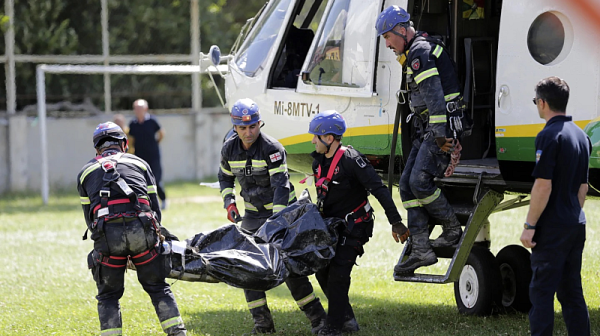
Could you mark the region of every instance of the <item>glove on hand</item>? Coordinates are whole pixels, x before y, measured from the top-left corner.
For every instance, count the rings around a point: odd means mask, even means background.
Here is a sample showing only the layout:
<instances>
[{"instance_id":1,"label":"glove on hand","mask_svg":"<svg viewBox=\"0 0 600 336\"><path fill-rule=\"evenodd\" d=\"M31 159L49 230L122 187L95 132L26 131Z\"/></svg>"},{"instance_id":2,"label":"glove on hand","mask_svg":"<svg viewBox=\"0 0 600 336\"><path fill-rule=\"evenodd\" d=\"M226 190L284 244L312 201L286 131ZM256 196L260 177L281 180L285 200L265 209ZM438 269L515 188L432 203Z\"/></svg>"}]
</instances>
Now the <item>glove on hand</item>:
<instances>
[{"instance_id":1,"label":"glove on hand","mask_svg":"<svg viewBox=\"0 0 600 336\"><path fill-rule=\"evenodd\" d=\"M242 219L238 210L235 203L231 203L227 208L227 219L231 221L232 223L236 223L242 220Z\"/></svg>"},{"instance_id":2,"label":"glove on hand","mask_svg":"<svg viewBox=\"0 0 600 336\"><path fill-rule=\"evenodd\" d=\"M452 152L454 150L454 146L453 139L451 138L440 137L436 137L435 140L437 145L443 152L448 153Z\"/></svg>"},{"instance_id":3,"label":"glove on hand","mask_svg":"<svg viewBox=\"0 0 600 336\"><path fill-rule=\"evenodd\" d=\"M398 242L404 243L410 235L410 231L409 230L402 222L403 221L399 221L393 224L392 225L392 235L395 241Z\"/></svg>"}]
</instances>

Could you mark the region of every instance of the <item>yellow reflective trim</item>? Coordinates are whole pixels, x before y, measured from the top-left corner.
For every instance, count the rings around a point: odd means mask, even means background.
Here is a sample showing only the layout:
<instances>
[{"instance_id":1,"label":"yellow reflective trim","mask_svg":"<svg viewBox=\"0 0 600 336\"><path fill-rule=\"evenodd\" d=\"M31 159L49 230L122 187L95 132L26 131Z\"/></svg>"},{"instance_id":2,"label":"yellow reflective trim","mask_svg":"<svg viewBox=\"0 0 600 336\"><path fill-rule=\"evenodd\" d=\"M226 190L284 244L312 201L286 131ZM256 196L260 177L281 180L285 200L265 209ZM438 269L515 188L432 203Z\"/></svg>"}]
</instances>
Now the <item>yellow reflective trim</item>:
<instances>
[{"instance_id":1,"label":"yellow reflective trim","mask_svg":"<svg viewBox=\"0 0 600 336\"><path fill-rule=\"evenodd\" d=\"M88 175L93 171L99 168L100 167L100 163L96 162L85 170L80 178L80 184L83 184L83 182L87 175Z\"/></svg>"},{"instance_id":2,"label":"yellow reflective trim","mask_svg":"<svg viewBox=\"0 0 600 336\"><path fill-rule=\"evenodd\" d=\"M89 204L91 203L89 197L80 197L80 201L82 205Z\"/></svg>"},{"instance_id":3,"label":"yellow reflective trim","mask_svg":"<svg viewBox=\"0 0 600 336\"><path fill-rule=\"evenodd\" d=\"M427 78L437 75L439 75L438 69L434 67L425 71L414 77L415 82L418 84Z\"/></svg>"},{"instance_id":4,"label":"yellow reflective trim","mask_svg":"<svg viewBox=\"0 0 600 336\"><path fill-rule=\"evenodd\" d=\"M147 170L147 168L144 163L138 160L128 158L124 158L122 157L118 159L117 162L121 163L130 163L136 165L145 171Z\"/></svg>"},{"instance_id":5,"label":"yellow reflective trim","mask_svg":"<svg viewBox=\"0 0 600 336\"><path fill-rule=\"evenodd\" d=\"M295 190L292 190L289 195L289 199L288 203L289 202L295 199L296 197Z\"/></svg>"},{"instance_id":6,"label":"yellow reflective trim","mask_svg":"<svg viewBox=\"0 0 600 336\"><path fill-rule=\"evenodd\" d=\"M461 94L459 93L451 93L453 94L445 95L445 97L444 95L445 101L449 101L455 98Z\"/></svg>"},{"instance_id":7,"label":"yellow reflective trim","mask_svg":"<svg viewBox=\"0 0 600 336\"><path fill-rule=\"evenodd\" d=\"M224 198L229 194L233 194L233 188L225 188L221 191L221 195L223 199Z\"/></svg>"},{"instance_id":8,"label":"yellow reflective trim","mask_svg":"<svg viewBox=\"0 0 600 336\"><path fill-rule=\"evenodd\" d=\"M316 299L316 294L315 296L314 292L304 298L296 301L297 304L299 308L303 308L302 307Z\"/></svg>"},{"instance_id":9,"label":"yellow reflective trim","mask_svg":"<svg viewBox=\"0 0 600 336\"><path fill-rule=\"evenodd\" d=\"M421 207L419 200L415 199L416 200L412 200L406 201L402 203L404 208L407 209L417 207Z\"/></svg>"},{"instance_id":10,"label":"yellow reflective trim","mask_svg":"<svg viewBox=\"0 0 600 336\"><path fill-rule=\"evenodd\" d=\"M431 124L440 123L446 123L446 116L444 115L434 115L429 117L429 121Z\"/></svg>"},{"instance_id":11,"label":"yellow reflective trim","mask_svg":"<svg viewBox=\"0 0 600 336\"><path fill-rule=\"evenodd\" d=\"M248 308L251 309L259 307L267 304L267 302L266 298L262 298L257 300L249 302L248 303Z\"/></svg>"},{"instance_id":12,"label":"yellow reflective trim","mask_svg":"<svg viewBox=\"0 0 600 336\"><path fill-rule=\"evenodd\" d=\"M426 205L431 203L437 199L441 194L441 190L438 188L433 194L423 199L421 199L419 200L421 204Z\"/></svg>"},{"instance_id":13,"label":"yellow reflective trim","mask_svg":"<svg viewBox=\"0 0 600 336\"><path fill-rule=\"evenodd\" d=\"M412 68L408 67L407 68L406 73L409 74L413 74L413 72Z\"/></svg>"},{"instance_id":14,"label":"yellow reflective trim","mask_svg":"<svg viewBox=\"0 0 600 336\"><path fill-rule=\"evenodd\" d=\"M285 164L280 166L269 170L269 173L271 176L278 173L285 173L287 170L287 165Z\"/></svg>"},{"instance_id":15,"label":"yellow reflective trim","mask_svg":"<svg viewBox=\"0 0 600 336\"><path fill-rule=\"evenodd\" d=\"M222 172L226 175L233 176L233 173L229 170L225 169L221 163L220 168L221 172Z\"/></svg>"},{"instance_id":16,"label":"yellow reflective trim","mask_svg":"<svg viewBox=\"0 0 600 336\"><path fill-rule=\"evenodd\" d=\"M228 161L229 164L231 168L242 168L246 166L246 161Z\"/></svg>"},{"instance_id":17,"label":"yellow reflective trim","mask_svg":"<svg viewBox=\"0 0 600 336\"><path fill-rule=\"evenodd\" d=\"M148 185L147 190L148 194L155 193L157 192L157 188L156 185Z\"/></svg>"},{"instance_id":18,"label":"yellow reflective trim","mask_svg":"<svg viewBox=\"0 0 600 336\"><path fill-rule=\"evenodd\" d=\"M149 200L149 197L144 195L145 196L138 196L138 198L140 198L144 199Z\"/></svg>"},{"instance_id":19,"label":"yellow reflective trim","mask_svg":"<svg viewBox=\"0 0 600 336\"><path fill-rule=\"evenodd\" d=\"M273 212L276 213L284 209L285 209L286 205L280 205L278 204L273 206Z\"/></svg>"},{"instance_id":20,"label":"yellow reflective trim","mask_svg":"<svg viewBox=\"0 0 600 336\"><path fill-rule=\"evenodd\" d=\"M252 160L252 166L257 167L266 167L267 165L267 163L263 160Z\"/></svg>"},{"instance_id":21,"label":"yellow reflective trim","mask_svg":"<svg viewBox=\"0 0 600 336\"><path fill-rule=\"evenodd\" d=\"M165 330L176 325L183 324L182 318L180 316L176 316L176 317L171 318L161 322L161 327L162 325L163 330Z\"/></svg>"},{"instance_id":22,"label":"yellow reflective trim","mask_svg":"<svg viewBox=\"0 0 600 336\"><path fill-rule=\"evenodd\" d=\"M436 47L433 52L433 55L438 59L441 54L443 49L442 48L440 45L436 45Z\"/></svg>"},{"instance_id":23,"label":"yellow reflective trim","mask_svg":"<svg viewBox=\"0 0 600 336\"><path fill-rule=\"evenodd\" d=\"M101 336L119 335L122 335L122 328L114 328L112 329L108 329L101 331Z\"/></svg>"},{"instance_id":24,"label":"yellow reflective trim","mask_svg":"<svg viewBox=\"0 0 600 336\"><path fill-rule=\"evenodd\" d=\"M268 210L272 210L273 208L273 203L267 203L269 204L265 204L264 207L264 208Z\"/></svg>"},{"instance_id":25,"label":"yellow reflective trim","mask_svg":"<svg viewBox=\"0 0 600 336\"><path fill-rule=\"evenodd\" d=\"M254 211L258 211L258 209L250 203L248 202L243 203L245 204L245 209L247 210Z\"/></svg>"}]
</instances>

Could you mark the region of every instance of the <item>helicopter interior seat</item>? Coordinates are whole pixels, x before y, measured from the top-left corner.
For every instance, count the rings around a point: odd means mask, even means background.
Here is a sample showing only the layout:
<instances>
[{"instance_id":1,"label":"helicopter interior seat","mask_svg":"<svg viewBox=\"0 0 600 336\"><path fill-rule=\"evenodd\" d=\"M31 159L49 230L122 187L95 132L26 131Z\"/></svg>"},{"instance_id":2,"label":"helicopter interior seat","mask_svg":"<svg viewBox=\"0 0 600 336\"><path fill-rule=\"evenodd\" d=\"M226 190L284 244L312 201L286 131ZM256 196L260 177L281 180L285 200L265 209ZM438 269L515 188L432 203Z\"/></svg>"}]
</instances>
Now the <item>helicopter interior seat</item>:
<instances>
[{"instance_id":1,"label":"helicopter interior seat","mask_svg":"<svg viewBox=\"0 0 600 336\"><path fill-rule=\"evenodd\" d=\"M295 88L297 83L297 78L301 70L302 66L310 48L315 33L310 28L298 28L292 25L289 30L286 39L283 50L279 59L274 75L273 86L276 87Z\"/></svg>"},{"instance_id":2,"label":"helicopter interior seat","mask_svg":"<svg viewBox=\"0 0 600 336\"><path fill-rule=\"evenodd\" d=\"M494 53L495 39L490 37L474 37L464 39L465 53L465 80L463 94L464 100L467 106L467 111L473 121L473 129L468 141L463 141L463 154L461 160L480 160L495 156L495 150L491 149L495 147L494 126L494 103L495 81L495 57Z\"/></svg>"}]
</instances>

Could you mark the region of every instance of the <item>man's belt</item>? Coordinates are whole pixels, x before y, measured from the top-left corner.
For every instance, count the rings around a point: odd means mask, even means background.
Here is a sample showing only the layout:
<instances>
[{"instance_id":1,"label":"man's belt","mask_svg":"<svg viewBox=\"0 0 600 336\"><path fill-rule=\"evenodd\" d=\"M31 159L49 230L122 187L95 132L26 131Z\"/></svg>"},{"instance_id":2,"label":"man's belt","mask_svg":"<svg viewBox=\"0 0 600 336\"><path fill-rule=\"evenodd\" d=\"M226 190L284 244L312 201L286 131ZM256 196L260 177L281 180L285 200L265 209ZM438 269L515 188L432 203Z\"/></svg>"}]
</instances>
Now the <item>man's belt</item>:
<instances>
[{"instance_id":1,"label":"man's belt","mask_svg":"<svg viewBox=\"0 0 600 336\"><path fill-rule=\"evenodd\" d=\"M101 208L101 204L96 205L93 210L94 216L95 218L99 218L105 216L118 213L123 213L127 212L136 211L133 204L130 199L118 199L114 200L107 201L107 207ZM149 207L146 209L141 209L142 211L146 210L150 210L150 204L148 200L143 198L138 198L138 202L142 205L143 204Z\"/></svg>"}]
</instances>

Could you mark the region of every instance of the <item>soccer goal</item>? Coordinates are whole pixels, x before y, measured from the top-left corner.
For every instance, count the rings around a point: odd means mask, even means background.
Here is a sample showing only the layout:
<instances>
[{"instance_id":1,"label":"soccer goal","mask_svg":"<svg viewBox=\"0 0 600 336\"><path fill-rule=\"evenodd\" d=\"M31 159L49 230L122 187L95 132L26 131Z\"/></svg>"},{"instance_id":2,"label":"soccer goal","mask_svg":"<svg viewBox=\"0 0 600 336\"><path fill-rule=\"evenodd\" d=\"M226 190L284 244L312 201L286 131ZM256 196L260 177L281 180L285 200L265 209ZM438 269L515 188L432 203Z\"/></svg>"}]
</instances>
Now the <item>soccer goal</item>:
<instances>
[{"instance_id":1,"label":"soccer goal","mask_svg":"<svg viewBox=\"0 0 600 336\"><path fill-rule=\"evenodd\" d=\"M41 193L44 204L48 204L49 190L48 156L47 143L46 108L46 98L45 73L58 74L118 74L141 75L179 75L208 74L214 83L213 73L222 75L228 71L228 65L224 64L217 64L221 61L229 59L229 56L219 57L213 61L213 65L203 66L203 64L208 64L208 58L201 54L201 60L200 65L110 65L106 66L96 65L52 65L42 64L37 66L36 75L37 108L40 131L41 147ZM219 91L216 89L222 104L224 103Z\"/></svg>"}]
</instances>

